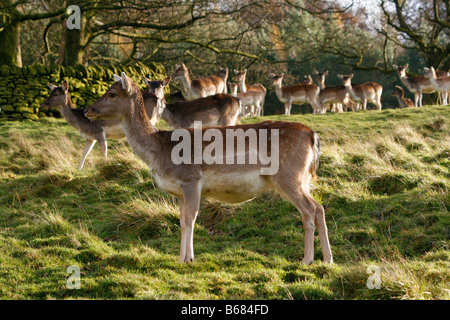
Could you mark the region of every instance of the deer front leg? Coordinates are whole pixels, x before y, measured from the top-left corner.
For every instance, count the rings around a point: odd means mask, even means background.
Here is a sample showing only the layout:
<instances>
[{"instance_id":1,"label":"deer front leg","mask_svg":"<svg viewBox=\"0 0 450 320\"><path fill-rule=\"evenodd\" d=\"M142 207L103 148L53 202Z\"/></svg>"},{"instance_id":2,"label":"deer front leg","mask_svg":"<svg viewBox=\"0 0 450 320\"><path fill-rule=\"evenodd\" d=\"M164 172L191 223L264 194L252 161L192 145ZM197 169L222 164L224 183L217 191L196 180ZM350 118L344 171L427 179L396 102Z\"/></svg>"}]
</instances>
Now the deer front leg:
<instances>
[{"instance_id":1,"label":"deer front leg","mask_svg":"<svg viewBox=\"0 0 450 320\"><path fill-rule=\"evenodd\" d=\"M83 168L85 160L87 157L89 153L90 153L96 142L96 140L86 140L85 146L82 154L82 158L79 165L78 169L80 170Z\"/></svg>"},{"instance_id":2,"label":"deer front leg","mask_svg":"<svg viewBox=\"0 0 450 320\"><path fill-rule=\"evenodd\" d=\"M98 141L99 143L99 147L104 158L107 159L107 140L105 139L100 139Z\"/></svg>"},{"instance_id":3,"label":"deer front leg","mask_svg":"<svg viewBox=\"0 0 450 320\"><path fill-rule=\"evenodd\" d=\"M193 238L194 226L199 209L201 192L201 186L198 182L196 183L192 183L183 187L183 203L180 207L181 240L180 257L180 263L187 263L193 261L194 257L193 242Z\"/></svg>"}]
</instances>

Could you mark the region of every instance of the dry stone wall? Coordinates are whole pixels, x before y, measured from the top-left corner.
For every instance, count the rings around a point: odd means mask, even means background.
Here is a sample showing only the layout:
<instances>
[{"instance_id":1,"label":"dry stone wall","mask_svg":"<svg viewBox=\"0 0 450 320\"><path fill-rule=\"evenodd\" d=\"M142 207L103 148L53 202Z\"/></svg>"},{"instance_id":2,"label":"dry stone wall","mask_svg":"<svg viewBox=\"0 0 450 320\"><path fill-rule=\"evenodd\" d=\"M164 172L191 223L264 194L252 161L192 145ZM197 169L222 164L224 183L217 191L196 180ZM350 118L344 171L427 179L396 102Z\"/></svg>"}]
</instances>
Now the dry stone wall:
<instances>
[{"instance_id":1,"label":"dry stone wall","mask_svg":"<svg viewBox=\"0 0 450 320\"><path fill-rule=\"evenodd\" d=\"M113 67L85 66L81 65L74 67L62 67L58 65L45 66L41 65L26 66L22 68L4 65L0 66L0 121L25 119L32 120L50 116L60 117L60 111L53 109L44 111L40 107L50 93L47 83L60 86L63 80L68 80L73 104L78 108L85 108L101 97L112 84L114 74L119 74L123 71L137 83L141 88L145 87L142 76L152 79L162 80L166 74L163 66L159 64L141 65L129 66L121 68Z\"/></svg>"}]
</instances>

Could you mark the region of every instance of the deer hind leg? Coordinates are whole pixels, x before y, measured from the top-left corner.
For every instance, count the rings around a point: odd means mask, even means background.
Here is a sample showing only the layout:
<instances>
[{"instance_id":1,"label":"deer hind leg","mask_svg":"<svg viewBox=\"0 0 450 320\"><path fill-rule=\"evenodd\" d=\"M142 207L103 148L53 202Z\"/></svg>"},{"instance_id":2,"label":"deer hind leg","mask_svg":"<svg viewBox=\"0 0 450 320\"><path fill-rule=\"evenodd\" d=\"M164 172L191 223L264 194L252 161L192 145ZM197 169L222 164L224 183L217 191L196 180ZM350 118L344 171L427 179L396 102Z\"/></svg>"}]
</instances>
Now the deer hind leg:
<instances>
[{"instance_id":1,"label":"deer hind leg","mask_svg":"<svg viewBox=\"0 0 450 320\"><path fill-rule=\"evenodd\" d=\"M305 232L304 249L304 257L302 262L306 264L312 264L314 257L314 239L315 227L317 226L322 247L323 257L325 262L333 262L325 220L325 213L323 207L311 197L308 190L301 186L308 184L301 181L294 181L286 175L281 174L276 177L272 181L277 190L298 209L301 214Z\"/></svg>"},{"instance_id":2,"label":"deer hind leg","mask_svg":"<svg viewBox=\"0 0 450 320\"><path fill-rule=\"evenodd\" d=\"M82 158L79 164L78 170L82 170L83 167L86 159L89 153L90 153L96 142L96 140L86 140L85 146L82 154Z\"/></svg>"},{"instance_id":3,"label":"deer hind leg","mask_svg":"<svg viewBox=\"0 0 450 320\"><path fill-rule=\"evenodd\" d=\"M194 257L193 242L193 238L194 226L199 210L201 190L201 186L197 183L198 184L193 184L187 185L183 187L183 197L182 201L183 203L180 207L180 215L181 235L180 262L183 263L187 263L193 261Z\"/></svg>"}]
</instances>

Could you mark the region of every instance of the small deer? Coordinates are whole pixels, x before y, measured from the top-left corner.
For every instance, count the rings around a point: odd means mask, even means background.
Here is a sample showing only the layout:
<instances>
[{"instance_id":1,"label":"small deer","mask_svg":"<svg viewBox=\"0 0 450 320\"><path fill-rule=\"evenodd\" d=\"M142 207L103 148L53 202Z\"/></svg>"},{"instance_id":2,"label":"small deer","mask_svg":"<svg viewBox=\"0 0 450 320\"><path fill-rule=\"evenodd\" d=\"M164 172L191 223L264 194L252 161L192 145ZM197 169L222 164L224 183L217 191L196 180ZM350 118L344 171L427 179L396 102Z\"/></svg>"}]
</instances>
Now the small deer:
<instances>
[{"instance_id":1,"label":"small deer","mask_svg":"<svg viewBox=\"0 0 450 320\"><path fill-rule=\"evenodd\" d=\"M312 105L314 113L323 113L322 108L319 102L318 97L320 89L317 85L300 84L292 86L282 87L282 81L285 74L277 75L272 73L268 76L270 76L272 80L272 84L274 85L277 97L281 102L285 104L285 114L290 115L292 104L301 104L308 103Z\"/></svg>"},{"instance_id":2,"label":"small deer","mask_svg":"<svg viewBox=\"0 0 450 320\"><path fill-rule=\"evenodd\" d=\"M230 91L231 95L238 98L241 101L242 109L241 117L245 117L248 112L245 111L247 106L250 111L250 116L261 116L262 108L264 102L265 96L265 92L257 91L237 92L239 85L238 83L233 83L227 82L230 87Z\"/></svg>"},{"instance_id":3,"label":"small deer","mask_svg":"<svg viewBox=\"0 0 450 320\"><path fill-rule=\"evenodd\" d=\"M219 71L219 75L214 75L198 79L191 80L190 76L189 71L183 62L181 65L176 65L174 74L173 79L181 82L181 89L183 96L186 100L191 100L212 95L219 93L224 93L226 89L226 83L222 75L221 71Z\"/></svg>"},{"instance_id":4,"label":"small deer","mask_svg":"<svg viewBox=\"0 0 450 320\"><path fill-rule=\"evenodd\" d=\"M442 104L447 106L448 102L448 96L450 88L450 76L446 73L441 73L441 77L437 75L437 71L432 67L430 68L424 68L425 72L425 77L429 79L431 82L435 90L438 91L442 99Z\"/></svg>"},{"instance_id":5,"label":"small deer","mask_svg":"<svg viewBox=\"0 0 450 320\"><path fill-rule=\"evenodd\" d=\"M397 98L399 104L399 108L415 107L414 106L414 104L411 99L407 98L405 98L404 93L404 91L402 87L396 85L395 88L394 93L393 91L392 96L398 97Z\"/></svg>"},{"instance_id":6,"label":"small deer","mask_svg":"<svg viewBox=\"0 0 450 320\"><path fill-rule=\"evenodd\" d=\"M368 102L372 102L376 105L378 110L382 110L381 98L383 87L375 82L367 82L360 84L356 84L352 85L351 80L354 75L342 75L338 74L338 76L342 81L344 86L351 97L351 99L359 104L362 104L362 110L366 110L367 104ZM358 111L359 109L358 105L357 107Z\"/></svg>"},{"instance_id":7,"label":"small deer","mask_svg":"<svg viewBox=\"0 0 450 320\"><path fill-rule=\"evenodd\" d=\"M145 82L149 88L149 93L154 94L157 98L157 103L152 100L144 98L144 103L146 108L147 114L157 115L157 121L161 118L166 121L172 129L183 128L192 128L195 121L202 121L204 126L224 126L235 125L239 119L240 105L240 100L227 94L217 94L189 101L183 101L167 104L164 98L164 87L170 83L170 76L162 81L151 81L147 79Z\"/></svg>"},{"instance_id":8,"label":"small deer","mask_svg":"<svg viewBox=\"0 0 450 320\"><path fill-rule=\"evenodd\" d=\"M410 77L407 77L406 73L407 67L408 69L409 64L405 64L407 65L401 66L393 65L393 67L397 72L403 84L408 90L414 94L414 101L415 107L422 107L422 93L431 93L435 92L435 88L431 82L431 80L422 75Z\"/></svg>"},{"instance_id":9,"label":"small deer","mask_svg":"<svg viewBox=\"0 0 450 320\"><path fill-rule=\"evenodd\" d=\"M319 101L325 111L325 105L331 105L331 112L342 112L344 111L342 106L344 106L346 112L348 108L354 109L351 105L350 98L349 94L344 86L334 86L326 87L325 82L326 77L328 74L328 70L321 72L314 70L314 74L317 76L318 83L320 90L319 97Z\"/></svg>"},{"instance_id":10,"label":"small deer","mask_svg":"<svg viewBox=\"0 0 450 320\"><path fill-rule=\"evenodd\" d=\"M221 162L190 162L197 152L209 150L211 140L205 139L192 145L188 161L175 164L173 158L174 148L178 147L178 140L173 138L173 134L179 135L180 131L160 131L151 124L146 114L141 92L137 86L124 72L120 77L115 75L116 81L104 95L86 110L86 115L90 120L107 119L120 119L131 148L149 167L153 176L159 187L178 198L180 210L181 242L179 260L183 264L194 260L193 240L194 224L198 215L201 197L208 197L221 201L236 203L247 201L271 189L277 192L293 203L301 213L305 232L305 246L303 263L310 264L314 258L314 232L317 225L324 261L329 263L333 261L323 207L310 196L310 182L316 175L320 152L319 136L309 128L299 123L269 121L255 124L240 125L232 127L204 128L200 130L202 134L215 135L214 144L222 143L228 150L218 158ZM269 173L263 172L264 166L261 161L251 164L246 161L242 164L227 164L224 158L250 157L254 153L258 154L258 145L245 138L250 132L266 146L266 151L270 151L272 157L278 153L278 171ZM246 150L234 145L228 149L227 138L232 132L241 132L241 141ZM193 142L196 138L196 129L181 129Z\"/></svg>"},{"instance_id":11,"label":"small deer","mask_svg":"<svg viewBox=\"0 0 450 320\"><path fill-rule=\"evenodd\" d=\"M234 79L238 82L240 90L243 94L249 91L253 92L257 92L259 93L258 98L260 105L260 107L256 107L258 112L258 116L262 116L264 113L264 104L266 93L266 89L262 84L258 83L250 85L246 85L246 80L247 68L242 71L234 70L235 75Z\"/></svg>"},{"instance_id":12,"label":"small deer","mask_svg":"<svg viewBox=\"0 0 450 320\"><path fill-rule=\"evenodd\" d=\"M83 167L86 159L97 141L98 141L101 152L104 158L107 159L107 139L120 139L126 137L119 120L104 120L92 121L85 117L84 110L75 108L71 100L68 81L64 81L60 87L54 85L49 83L48 85L51 91L50 95L43 103L41 107L44 109L54 108L58 108L68 124L77 129L78 129L82 137L86 139L85 146L82 152L82 157L78 167L80 171Z\"/></svg>"}]
</instances>

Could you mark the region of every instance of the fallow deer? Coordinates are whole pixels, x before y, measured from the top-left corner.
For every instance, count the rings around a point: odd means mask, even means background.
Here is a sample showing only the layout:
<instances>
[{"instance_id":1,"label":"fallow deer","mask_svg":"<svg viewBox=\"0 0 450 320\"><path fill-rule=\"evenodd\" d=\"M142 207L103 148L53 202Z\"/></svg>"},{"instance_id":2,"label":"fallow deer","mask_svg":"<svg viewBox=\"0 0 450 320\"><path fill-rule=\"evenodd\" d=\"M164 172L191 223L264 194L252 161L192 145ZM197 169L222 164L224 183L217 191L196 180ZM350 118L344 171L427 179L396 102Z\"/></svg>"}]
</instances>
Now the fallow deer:
<instances>
[{"instance_id":1,"label":"fallow deer","mask_svg":"<svg viewBox=\"0 0 450 320\"><path fill-rule=\"evenodd\" d=\"M422 107L422 93L431 93L435 92L434 86L432 85L431 80L427 79L426 77L422 75L410 77L407 77L406 73L407 67L408 69L409 64L402 66L392 65L397 72L403 84L408 90L414 94L414 101L415 107Z\"/></svg>"},{"instance_id":2,"label":"fallow deer","mask_svg":"<svg viewBox=\"0 0 450 320\"><path fill-rule=\"evenodd\" d=\"M201 134L215 135L214 143L220 143L228 149L216 163L192 163L191 159L197 152L208 149L211 144L207 138L191 146L188 162L174 164L173 151L180 141L172 137L180 131L160 131L152 125L148 119L140 90L124 72L120 77L115 75L116 81L104 95L86 110L86 116L92 120L105 119L120 119L131 148L149 167L156 182L164 190L178 198L180 206L181 244L179 260L183 264L194 260L193 239L194 224L197 217L202 196L232 203L237 203L250 200L270 189L274 190L293 203L301 213L305 232L305 246L303 263L310 264L314 258L314 231L317 226L322 248L324 262L332 263L333 259L328 236L324 208L310 196L310 181L315 177L319 162L320 149L318 135L309 128L299 123L281 122L266 122L229 127L207 128L200 130ZM222 160L243 156L247 158L261 150L261 141L260 148L244 136L252 131L257 139L263 139L272 156L278 154L279 163L276 173L264 174L262 161L252 164L227 164ZM240 140L245 147L245 151L233 144L229 149L227 141L230 131L240 133L244 138ZM196 141L196 129L181 129L192 141ZM279 139L280 143L273 146L272 142ZM239 135L231 139L239 139Z\"/></svg>"},{"instance_id":3,"label":"fallow deer","mask_svg":"<svg viewBox=\"0 0 450 320\"><path fill-rule=\"evenodd\" d=\"M44 109L54 108L58 108L68 124L78 130L82 137L86 139L85 146L82 152L82 157L78 167L80 171L84 166L85 160L97 141L98 141L101 152L104 158L107 159L107 139L120 139L126 137L119 120L104 120L92 121L85 117L83 109L76 109L72 103L69 91L69 85L68 81L64 81L60 87L54 85L49 83L48 85L51 91L50 95L43 103L41 107Z\"/></svg>"},{"instance_id":4,"label":"fallow deer","mask_svg":"<svg viewBox=\"0 0 450 320\"><path fill-rule=\"evenodd\" d=\"M431 82L435 90L439 92L441 94L442 102L443 106L448 104L448 96L450 88L450 76L446 75L445 77L445 75L438 77L437 75L437 71L435 71L434 67L430 67L432 68L424 68L425 72L425 77L429 79Z\"/></svg>"},{"instance_id":5,"label":"fallow deer","mask_svg":"<svg viewBox=\"0 0 450 320\"><path fill-rule=\"evenodd\" d=\"M239 85L238 83L233 83L227 82L230 87L230 94L233 96L238 98L241 102L242 110L241 116L244 117L247 115L246 108L248 107L251 116L261 116L262 107L264 103L265 96L265 92L257 91L237 92Z\"/></svg>"},{"instance_id":6,"label":"fallow deer","mask_svg":"<svg viewBox=\"0 0 450 320\"><path fill-rule=\"evenodd\" d=\"M190 76L189 71L183 62L181 65L176 65L174 74L173 79L181 82L181 89L183 96L186 100L191 100L212 95L219 93L224 93L224 90L226 90L226 83L223 78L217 75L213 75L206 77L198 79L191 80Z\"/></svg>"},{"instance_id":7,"label":"fallow deer","mask_svg":"<svg viewBox=\"0 0 450 320\"><path fill-rule=\"evenodd\" d=\"M292 104L300 104L308 103L312 105L314 113L322 113L321 105L318 100L320 89L317 85L300 84L292 86L282 87L282 81L285 74L277 75L272 73L268 76L270 76L272 80L272 84L274 85L277 97L281 102L285 104L285 114L290 115Z\"/></svg>"},{"instance_id":8,"label":"fallow deer","mask_svg":"<svg viewBox=\"0 0 450 320\"><path fill-rule=\"evenodd\" d=\"M325 79L328 74L328 70L323 72L319 72L316 70L313 71L317 78L320 90L319 97L319 101L321 105L323 110L326 110L324 105L331 105L331 112L343 112L343 105L346 112L349 107L353 109L350 103L350 96L345 87L343 86L333 86L327 87L325 84Z\"/></svg>"},{"instance_id":9,"label":"fallow deer","mask_svg":"<svg viewBox=\"0 0 450 320\"><path fill-rule=\"evenodd\" d=\"M407 98L405 98L404 93L404 91L402 87L396 85L395 88L394 93L393 91L392 96L398 97L397 98L399 104L399 108L415 107L414 106L414 104L411 99Z\"/></svg>"},{"instance_id":10,"label":"fallow deer","mask_svg":"<svg viewBox=\"0 0 450 320\"><path fill-rule=\"evenodd\" d=\"M263 115L264 113L264 103L267 90L262 84L258 83L250 85L246 85L246 80L247 68L242 71L234 70L235 75L234 79L239 83L240 92L245 93L248 91L254 92L258 92L259 93L258 98L260 101L260 108L256 107L258 111L258 116Z\"/></svg>"},{"instance_id":11,"label":"fallow deer","mask_svg":"<svg viewBox=\"0 0 450 320\"><path fill-rule=\"evenodd\" d=\"M374 103L377 107L378 111L382 109L381 98L383 87L375 82L367 82L360 84L356 84L352 85L351 80L354 75L340 75L339 73L338 77L342 80L344 86L350 95L351 99L359 104L362 104L362 110L366 110L367 104L369 102ZM356 108L359 110L359 107Z\"/></svg>"},{"instance_id":12,"label":"fallow deer","mask_svg":"<svg viewBox=\"0 0 450 320\"><path fill-rule=\"evenodd\" d=\"M208 127L215 126L226 126L235 125L238 120L241 106L239 99L227 94L217 94L188 101L183 101L167 104L164 98L164 87L170 82L170 76L162 81L146 81L147 86L149 86L149 92L153 94L158 98L158 102L151 101L144 98L144 102L147 114L159 115L157 121L159 121L159 117L166 121L172 129L185 128L192 128L195 121L202 121L203 125Z\"/></svg>"}]
</instances>

